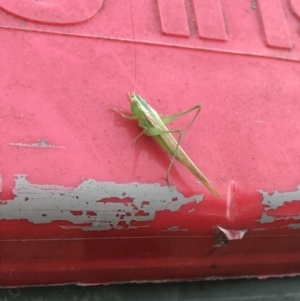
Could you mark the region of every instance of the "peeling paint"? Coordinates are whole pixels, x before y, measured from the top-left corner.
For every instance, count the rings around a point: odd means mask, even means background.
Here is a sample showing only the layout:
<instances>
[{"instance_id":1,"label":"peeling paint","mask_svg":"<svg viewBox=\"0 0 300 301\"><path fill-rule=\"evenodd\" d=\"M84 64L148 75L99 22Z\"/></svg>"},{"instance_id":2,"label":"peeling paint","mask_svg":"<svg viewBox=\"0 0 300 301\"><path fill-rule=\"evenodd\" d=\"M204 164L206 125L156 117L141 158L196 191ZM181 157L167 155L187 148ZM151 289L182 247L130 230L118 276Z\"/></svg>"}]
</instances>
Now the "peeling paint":
<instances>
[{"instance_id":1,"label":"peeling paint","mask_svg":"<svg viewBox=\"0 0 300 301\"><path fill-rule=\"evenodd\" d=\"M286 203L296 202L300 202L300 184L297 188L298 190L290 192L283 192L275 191L271 193L262 191L258 191L262 194L263 201L262 199L262 205L264 205L264 211L261 216L259 220L260 224L272 223L281 220L300 220L300 214L296 215L291 215L289 214L285 216L280 215L276 214L276 209L286 205ZM293 229L300 229L300 224L290 224L286 226Z\"/></svg>"},{"instance_id":2,"label":"peeling paint","mask_svg":"<svg viewBox=\"0 0 300 301\"><path fill-rule=\"evenodd\" d=\"M47 139L41 139L41 140L37 142L29 143L15 142L9 143L9 145L21 148L22 147L39 148L67 148L63 146L58 146L50 144L49 144Z\"/></svg>"},{"instance_id":3,"label":"peeling paint","mask_svg":"<svg viewBox=\"0 0 300 301\"><path fill-rule=\"evenodd\" d=\"M289 224L289 228L294 229L300 229L300 224Z\"/></svg>"},{"instance_id":4,"label":"peeling paint","mask_svg":"<svg viewBox=\"0 0 300 301\"><path fill-rule=\"evenodd\" d=\"M300 184L297 191L289 192L282 192L275 191L272 193L265 192L263 191L259 191L262 193L263 197L262 205L264 205L268 206L266 210L272 209L276 209L280 206L283 206L286 202L299 201L300 201Z\"/></svg>"},{"instance_id":5,"label":"peeling paint","mask_svg":"<svg viewBox=\"0 0 300 301\"><path fill-rule=\"evenodd\" d=\"M220 228L218 229L224 233L228 240L238 240L242 239L247 232L247 229L239 230L226 229L219 226L216 227Z\"/></svg>"},{"instance_id":6,"label":"peeling paint","mask_svg":"<svg viewBox=\"0 0 300 301\"><path fill-rule=\"evenodd\" d=\"M157 212L167 210L173 212L177 211L184 205L188 203L199 204L202 200L204 195L196 195L189 197L185 197L173 187L165 186L158 184L143 184L137 183L117 184L113 182L101 182L90 179L84 181L76 187L67 187L56 185L39 185L30 183L24 175L18 175L15 180L15 186L13 190L14 199L7 200L2 204L0 214L0 219L10 220L21 219L25 219L36 224L41 224L50 223L54 221L67 221L77 226L64 226L63 229L76 228L89 231L92 230L101 230L148 227L150 221L154 220ZM174 227L173 230L184 231Z\"/></svg>"},{"instance_id":7,"label":"peeling paint","mask_svg":"<svg viewBox=\"0 0 300 301\"><path fill-rule=\"evenodd\" d=\"M275 218L271 216L270 216L266 213L264 212L261 217L260 219L260 223L262 224L269 223L273 223L275 220Z\"/></svg>"}]
</instances>

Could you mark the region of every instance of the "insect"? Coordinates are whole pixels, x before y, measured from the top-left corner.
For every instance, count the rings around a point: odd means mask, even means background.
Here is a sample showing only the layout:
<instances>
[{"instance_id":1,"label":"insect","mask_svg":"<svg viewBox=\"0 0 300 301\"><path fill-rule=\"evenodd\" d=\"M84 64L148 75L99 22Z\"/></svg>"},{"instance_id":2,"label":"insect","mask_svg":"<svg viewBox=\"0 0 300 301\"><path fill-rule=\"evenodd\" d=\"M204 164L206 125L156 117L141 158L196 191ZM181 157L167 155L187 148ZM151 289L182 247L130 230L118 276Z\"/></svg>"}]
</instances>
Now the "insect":
<instances>
[{"instance_id":1,"label":"insect","mask_svg":"<svg viewBox=\"0 0 300 301\"><path fill-rule=\"evenodd\" d=\"M193 162L180 146L180 144L186 135L199 113L201 109L201 105L196 105L193 107L177 114L164 116L159 115L142 97L135 93L132 93L128 95L131 102L131 109L132 115L125 115L120 111L115 109L111 109L115 112L120 114L123 118L131 120L139 120L139 126L144 130L134 139L133 144L143 134L153 137L165 151L173 156L165 176L168 184L170 184L169 177L170 171L175 159L188 168L188 169L198 180L204 184L211 193L220 198L219 194L209 181ZM181 116L190 112L196 109L196 113L186 130L184 134L183 134L181 129L170 130L165 126L169 123L175 120ZM179 137L178 142L171 134L178 131Z\"/></svg>"},{"instance_id":2,"label":"insect","mask_svg":"<svg viewBox=\"0 0 300 301\"><path fill-rule=\"evenodd\" d=\"M134 92L129 94L129 98L131 103L131 109L132 115L125 115L120 110L112 109L111 110L120 114L123 118L131 120L139 120L139 126L144 130L134 139L133 144L143 134L153 137L166 152L173 156L165 175L168 185L170 185L169 176L170 171L175 159L188 168L188 169L199 181L203 183L212 194L219 198L221 197L218 192L204 175L198 168L184 151L180 145L201 110L201 105L196 105L189 109L179 113L171 115L161 116L139 95ZM181 129L169 130L166 126L167 124L188 113L196 109L196 113L184 133L183 133ZM130 8L133 38L135 43L135 34L133 20L132 5L130 0ZM134 42L135 70L134 88L135 87L137 74L136 69L136 46ZM177 142L172 133L176 132L179 133L179 138Z\"/></svg>"}]
</instances>

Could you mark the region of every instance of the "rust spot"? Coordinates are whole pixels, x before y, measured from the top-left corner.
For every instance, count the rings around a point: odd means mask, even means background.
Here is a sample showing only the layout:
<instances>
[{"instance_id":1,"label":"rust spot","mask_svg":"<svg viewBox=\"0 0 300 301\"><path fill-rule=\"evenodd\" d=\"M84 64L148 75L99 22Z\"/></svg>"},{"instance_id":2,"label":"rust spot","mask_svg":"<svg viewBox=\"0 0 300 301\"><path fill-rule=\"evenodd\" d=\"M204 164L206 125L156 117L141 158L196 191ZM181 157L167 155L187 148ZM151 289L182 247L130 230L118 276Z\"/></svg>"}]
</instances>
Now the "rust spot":
<instances>
[{"instance_id":1,"label":"rust spot","mask_svg":"<svg viewBox=\"0 0 300 301\"><path fill-rule=\"evenodd\" d=\"M30 199L27 197L25 197L25 201L28 201Z\"/></svg>"}]
</instances>

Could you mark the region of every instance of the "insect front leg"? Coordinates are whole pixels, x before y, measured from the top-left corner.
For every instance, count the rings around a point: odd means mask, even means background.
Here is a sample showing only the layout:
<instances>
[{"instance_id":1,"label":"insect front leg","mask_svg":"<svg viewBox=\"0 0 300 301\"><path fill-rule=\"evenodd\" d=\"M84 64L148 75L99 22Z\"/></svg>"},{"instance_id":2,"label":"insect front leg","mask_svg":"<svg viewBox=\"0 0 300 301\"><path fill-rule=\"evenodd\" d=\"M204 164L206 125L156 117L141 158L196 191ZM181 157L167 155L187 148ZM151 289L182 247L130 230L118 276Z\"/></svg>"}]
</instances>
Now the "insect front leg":
<instances>
[{"instance_id":1,"label":"insect front leg","mask_svg":"<svg viewBox=\"0 0 300 301\"><path fill-rule=\"evenodd\" d=\"M140 134L139 133L133 141L132 144L134 145L136 143L137 139L141 137L145 132L144 129Z\"/></svg>"},{"instance_id":2,"label":"insect front leg","mask_svg":"<svg viewBox=\"0 0 300 301\"><path fill-rule=\"evenodd\" d=\"M138 117L133 115L129 115L123 114L120 110L116 109L109 109L112 111L119 114L124 118L130 120L137 120L138 118Z\"/></svg>"},{"instance_id":3,"label":"insect front leg","mask_svg":"<svg viewBox=\"0 0 300 301\"><path fill-rule=\"evenodd\" d=\"M119 114L124 118L128 120L136 120L139 118L133 115L129 115L123 114L120 110L114 109L109 109L112 111ZM136 143L137 139L141 137L144 133L144 131L143 131L133 140L132 144L134 145Z\"/></svg>"}]
</instances>

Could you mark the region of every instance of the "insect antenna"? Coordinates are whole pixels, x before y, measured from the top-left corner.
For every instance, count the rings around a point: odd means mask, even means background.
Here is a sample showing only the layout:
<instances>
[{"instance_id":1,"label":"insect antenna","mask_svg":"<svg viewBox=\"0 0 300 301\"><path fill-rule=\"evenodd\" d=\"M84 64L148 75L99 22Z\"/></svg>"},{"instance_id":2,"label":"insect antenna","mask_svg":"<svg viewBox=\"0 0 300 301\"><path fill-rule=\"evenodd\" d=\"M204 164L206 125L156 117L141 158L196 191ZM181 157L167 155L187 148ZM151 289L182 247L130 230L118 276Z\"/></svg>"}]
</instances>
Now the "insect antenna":
<instances>
[{"instance_id":1,"label":"insect antenna","mask_svg":"<svg viewBox=\"0 0 300 301\"><path fill-rule=\"evenodd\" d=\"M132 2L132 0L130 0L130 10L131 20L132 36L133 40L134 58L134 79L133 92L135 92L136 85L137 79L137 63L136 46L136 42L135 33L133 17Z\"/></svg>"}]
</instances>

